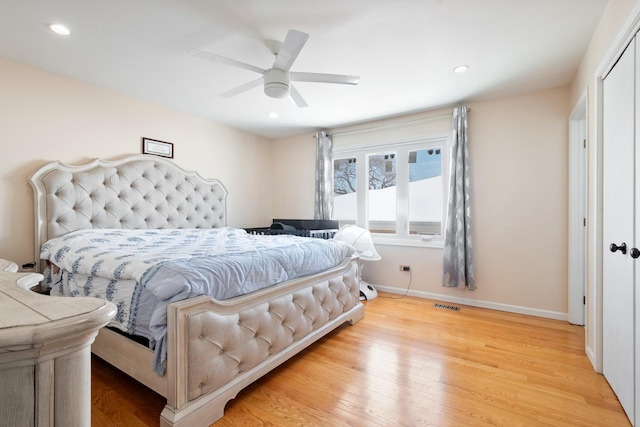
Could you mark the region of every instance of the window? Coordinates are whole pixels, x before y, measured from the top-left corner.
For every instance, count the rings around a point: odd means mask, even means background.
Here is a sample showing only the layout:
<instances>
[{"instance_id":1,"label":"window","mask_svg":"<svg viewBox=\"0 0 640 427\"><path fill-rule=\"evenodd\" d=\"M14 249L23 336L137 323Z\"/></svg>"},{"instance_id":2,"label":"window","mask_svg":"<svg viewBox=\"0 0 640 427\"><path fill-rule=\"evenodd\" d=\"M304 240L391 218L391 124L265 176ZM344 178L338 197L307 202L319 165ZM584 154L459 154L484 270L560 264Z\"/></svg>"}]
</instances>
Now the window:
<instances>
[{"instance_id":1,"label":"window","mask_svg":"<svg viewBox=\"0 0 640 427\"><path fill-rule=\"evenodd\" d=\"M332 219L339 220L341 224L356 224L357 200L356 157L348 157L334 160L334 203Z\"/></svg>"},{"instance_id":2,"label":"window","mask_svg":"<svg viewBox=\"0 0 640 427\"><path fill-rule=\"evenodd\" d=\"M334 204L333 219L339 220L341 224L355 224L369 229L379 242L399 243L440 241L442 236L446 193L445 182L448 152L446 143L448 135L439 135L432 137L409 141L334 149Z\"/></svg>"},{"instance_id":3,"label":"window","mask_svg":"<svg viewBox=\"0 0 640 427\"><path fill-rule=\"evenodd\" d=\"M383 233L396 234L397 212L395 201L397 197L396 180L396 151L389 151L378 154L371 154L367 155L368 175L368 204L367 208L368 216L368 228L373 233Z\"/></svg>"},{"instance_id":4,"label":"window","mask_svg":"<svg viewBox=\"0 0 640 427\"><path fill-rule=\"evenodd\" d=\"M425 148L409 151L409 184L408 188L409 212L409 234L428 234L437 235L441 233L443 218L443 196L444 192L442 174L442 146L432 148Z\"/></svg>"}]
</instances>

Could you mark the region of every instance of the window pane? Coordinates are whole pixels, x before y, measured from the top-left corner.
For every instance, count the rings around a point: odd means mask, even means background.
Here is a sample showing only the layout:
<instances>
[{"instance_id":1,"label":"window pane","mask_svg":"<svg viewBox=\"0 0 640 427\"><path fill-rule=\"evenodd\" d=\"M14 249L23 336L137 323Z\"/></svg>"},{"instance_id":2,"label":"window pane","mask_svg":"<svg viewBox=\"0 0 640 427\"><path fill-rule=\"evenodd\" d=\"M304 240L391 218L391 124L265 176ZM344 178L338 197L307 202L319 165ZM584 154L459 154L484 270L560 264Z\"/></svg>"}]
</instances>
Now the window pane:
<instances>
[{"instance_id":1,"label":"window pane","mask_svg":"<svg viewBox=\"0 0 640 427\"><path fill-rule=\"evenodd\" d=\"M368 158L368 178L369 182L368 207L368 214L369 228L371 232L384 233L396 233L396 154L393 152L371 155Z\"/></svg>"},{"instance_id":2,"label":"window pane","mask_svg":"<svg viewBox=\"0 0 640 427\"><path fill-rule=\"evenodd\" d=\"M339 220L341 225L346 223L355 224L357 211L356 176L356 158L346 158L344 159L334 159L334 203L332 219Z\"/></svg>"},{"instance_id":3,"label":"window pane","mask_svg":"<svg viewBox=\"0 0 640 427\"><path fill-rule=\"evenodd\" d=\"M442 147L434 147L436 148L421 149L409 152L409 234L441 234L443 193L442 170Z\"/></svg>"}]
</instances>

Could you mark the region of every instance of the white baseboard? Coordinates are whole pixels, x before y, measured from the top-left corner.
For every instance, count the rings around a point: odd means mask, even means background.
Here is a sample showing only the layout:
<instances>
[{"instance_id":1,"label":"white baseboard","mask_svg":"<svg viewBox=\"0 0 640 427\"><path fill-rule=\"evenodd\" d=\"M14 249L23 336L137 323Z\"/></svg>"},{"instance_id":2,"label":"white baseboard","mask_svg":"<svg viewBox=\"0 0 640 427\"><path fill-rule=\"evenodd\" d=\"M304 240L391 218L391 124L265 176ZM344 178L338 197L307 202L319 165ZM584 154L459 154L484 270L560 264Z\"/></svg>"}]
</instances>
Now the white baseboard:
<instances>
[{"instance_id":1,"label":"white baseboard","mask_svg":"<svg viewBox=\"0 0 640 427\"><path fill-rule=\"evenodd\" d=\"M602 370L601 369L599 370L595 355L595 354L592 348L586 345L585 352L595 371L601 374L602 374Z\"/></svg>"},{"instance_id":2,"label":"white baseboard","mask_svg":"<svg viewBox=\"0 0 640 427\"><path fill-rule=\"evenodd\" d=\"M426 292L409 290L406 295L417 297L453 303L508 312L566 321L568 321L568 313L559 312L528 307L512 305L480 300L464 298L448 295ZM394 287L375 285L377 290L396 294L405 294L405 290Z\"/></svg>"}]
</instances>

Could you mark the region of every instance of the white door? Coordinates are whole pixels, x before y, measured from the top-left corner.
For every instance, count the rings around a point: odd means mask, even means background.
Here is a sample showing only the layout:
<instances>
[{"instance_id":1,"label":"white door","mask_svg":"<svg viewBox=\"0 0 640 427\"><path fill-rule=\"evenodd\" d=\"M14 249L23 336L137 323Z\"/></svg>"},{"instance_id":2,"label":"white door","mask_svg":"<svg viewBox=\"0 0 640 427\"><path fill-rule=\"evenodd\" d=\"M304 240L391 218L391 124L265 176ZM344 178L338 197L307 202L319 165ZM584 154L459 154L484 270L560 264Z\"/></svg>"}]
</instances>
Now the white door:
<instances>
[{"instance_id":1,"label":"white door","mask_svg":"<svg viewBox=\"0 0 640 427\"><path fill-rule=\"evenodd\" d=\"M635 138L634 151L635 149L634 161L635 175L634 190L635 226L634 244L630 251L630 255L633 260L634 267L633 274L634 274L633 291L635 293L634 308L634 314L636 311L636 307L640 309L640 288L640 211L640 175L640 67L640 43L635 38L629 49L634 45L635 59L635 84L634 88L635 98L635 126L634 130ZM640 376L636 373L640 372L640 312L635 317L634 327L635 331L635 348L634 356L635 364L634 387L635 395L634 408L635 408L633 417L630 417L632 424L637 425L640 420Z\"/></svg>"},{"instance_id":2,"label":"white door","mask_svg":"<svg viewBox=\"0 0 640 427\"><path fill-rule=\"evenodd\" d=\"M634 226L635 216L635 156L634 145L635 113L635 39L603 82L603 242L605 246L603 250L603 372L631 421L634 422L635 390L635 373L634 262L629 253L634 244L635 230ZM621 249L626 244L626 250Z\"/></svg>"},{"instance_id":3,"label":"white door","mask_svg":"<svg viewBox=\"0 0 640 427\"><path fill-rule=\"evenodd\" d=\"M568 322L577 325L585 325L586 311L585 301L586 289L586 244L587 240L586 227L587 176L586 147L587 123L586 119L587 99L585 91L576 105L571 115L569 123L569 237L568 244L569 248L568 301Z\"/></svg>"}]
</instances>

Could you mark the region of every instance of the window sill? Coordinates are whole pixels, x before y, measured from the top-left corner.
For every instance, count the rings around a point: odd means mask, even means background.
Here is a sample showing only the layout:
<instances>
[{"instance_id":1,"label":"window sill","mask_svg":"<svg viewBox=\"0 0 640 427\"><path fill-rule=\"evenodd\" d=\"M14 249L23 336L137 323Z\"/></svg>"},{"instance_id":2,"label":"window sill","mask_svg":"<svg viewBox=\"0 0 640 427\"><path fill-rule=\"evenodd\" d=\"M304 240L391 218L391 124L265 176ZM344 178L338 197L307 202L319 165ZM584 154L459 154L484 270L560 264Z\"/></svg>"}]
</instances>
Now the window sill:
<instances>
[{"instance_id":1,"label":"window sill","mask_svg":"<svg viewBox=\"0 0 640 427\"><path fill-rule=\"evenodd\" d=\"M399 238L394 236L392 237L372 234L372 239L375 245L398 246L413 247L436 248L442 249L444 246L444 239L440 236L428 236L429 240L424 240L424 238Z\"/></svg>"}]
</instances>

